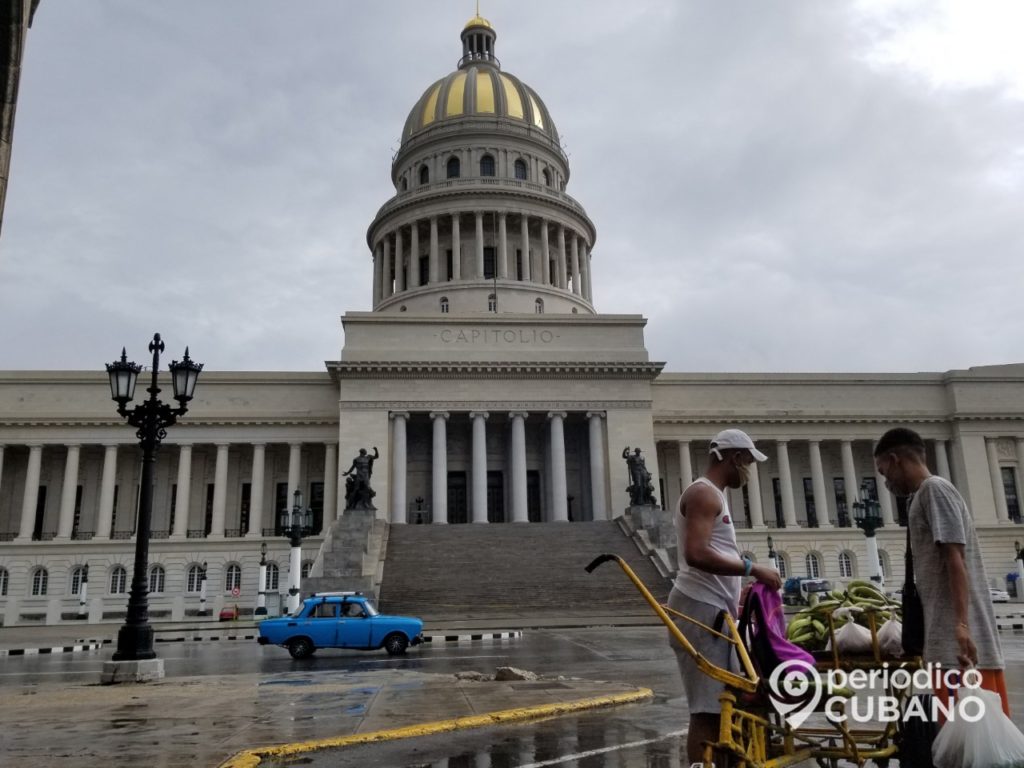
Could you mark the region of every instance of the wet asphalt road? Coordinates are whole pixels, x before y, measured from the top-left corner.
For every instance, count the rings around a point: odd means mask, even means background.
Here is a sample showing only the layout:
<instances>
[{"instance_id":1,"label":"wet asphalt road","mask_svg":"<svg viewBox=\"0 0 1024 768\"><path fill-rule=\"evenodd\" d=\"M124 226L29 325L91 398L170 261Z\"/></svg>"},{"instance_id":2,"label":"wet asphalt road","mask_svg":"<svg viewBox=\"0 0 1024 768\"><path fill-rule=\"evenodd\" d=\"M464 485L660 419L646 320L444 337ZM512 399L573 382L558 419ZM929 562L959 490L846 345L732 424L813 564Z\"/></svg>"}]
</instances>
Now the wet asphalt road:
<instances>
[{"instance_id":1,"label":"wet asphalt road","mask_svg":"<svg viewBox=\"0 0 1024 768\"><path fill-rule=\"evenodd\" d=\"M530 631L518 640L423 646L411 649L405 657L392 658L381 652L319 651L312 659L293 661L283 648L261 648L253 642L177 643L157 646L169 677L203 675L259 674L276 675L315 670L329 676L367 670L412 669L436 674L473 670L490 673L498 666L511 665L545 675L561 675L596 680L619 681L651 688L655 693L654 701L538 722L373 745L304 756L278 765L347 766L380 766L390 768L482 768L560 766L639 768L685 768L684 730L688 715L673 655L667 646L665 630L657 627ZM95 679L112 650L98 652L45 656L0 658L0 685L49 685ZM1024 635L1001 635L1008 666L1007 680L1018 725L1024 725Z\"/></svg>"}]
</instances>

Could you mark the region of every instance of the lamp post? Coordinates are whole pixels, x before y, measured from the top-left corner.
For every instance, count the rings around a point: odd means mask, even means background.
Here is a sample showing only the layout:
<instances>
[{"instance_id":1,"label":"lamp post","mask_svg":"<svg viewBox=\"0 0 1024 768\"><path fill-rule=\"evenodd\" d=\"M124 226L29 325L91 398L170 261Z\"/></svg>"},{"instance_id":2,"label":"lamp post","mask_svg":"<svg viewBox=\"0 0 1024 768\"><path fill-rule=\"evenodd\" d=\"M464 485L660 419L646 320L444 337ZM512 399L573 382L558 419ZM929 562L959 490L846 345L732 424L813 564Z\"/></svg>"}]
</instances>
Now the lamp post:
<instances>
[{"instance_id":1,"label":"lamp post","mask_svg":"<svg viewBox=\"0 0 1024 768\"><path fill-rule=\"evenodd\" d=\"M1014 542L1016 552L1015 563L1018 576L1016 584L1017 594L1019 601L1024 601L1024 549L1019 541Z\"/></svg>"},{"instance_id":2,"label":"lamp post","mask_svg":"<svg viewBox=\"0 0 1024 768\"><path fill-rule=\"evenodd\" d=\"M771 565L778 572L778 561L776 552L773 546L773 537L770 535L767 536L768 554L768 558Z\"/></svg>"},{"instance_id":3,"label":"lamp post","mask_svg":"<svg viewBox=\"0 0 1024 768\"><path fill-rule=\"evenodd\" d=\"M200 605L198 613L199 616L205 616L207 608L207 562L204 561L201 568L200 575Z\"/></svg>"},{"instance_id":4,"label":"lamp post","mask_svg":"<svg viewBox=\"0 0 1024 768\"><path fill-rule=\"evenodd\" d=\"M262 542L260 548L261 557L259 565L258 586L257 605L253 616L260 617L264 617L267 615L266 602L266 584L267 564L266 559L267 547L266 542Z\"/></svg>"},{"instance_id":5,"label":"lamp post","mask_svg":"<svg viewBox=\"0 0 1024 768\"><path fill-rule=\"evenodd\" d=\"M81 581L79 587L79 600L78 617L86 617L88 614L88 575L89 567L87 563L83 567Z\"/></svg>"},{"instance_id":6,"label":"lamp post","mask_svg":"<svg viewBox=\"0 0 1024 768\"><path fill-rule=\"evenodd\" d=\"M153 353L149 398L128 410L127 404L132 401L141 365L128 361L123 348L120 360L106 365L113 399L118 405L117 411L136 431L142 452L142 464L134 567L125 625L119 630L116 650L112 661L143 661L157 658L153 648L153 630L148 621L148 551L151 527L156 452L168 428L187 412L187 403L192 399L198 376L203 366L190 360L187 347L182 362L174 361L169 365L174 398L178 403L178 408L171 408L157 398L161 390L158 384L159 359L165 345L157 332L147 348ZM112 670L113 682L117 682L117 672ZM162 677L162 661L158 673Z\"/></svg>"},{"instance_id":7,"label":"lamp post","mask_svg":"<svg viewBox=\"0 0 1024 768\"><path fill-rule=\"evenodd\" d=\"M879 502L870 498L867 485L863 484L860 489L860 499L852 504L855 524L864 531L866 539L866 546L871 580L884 585L884 577L882 571L875 531L883 525Z\"/></svg>"},{"instance_id":8,"label":"lamp post","mask_svg":"<svg viewBox=\"0 0 1024 768\"><path fill-rule=\"evenodd\" d=\"M294 502L290 512L286 509L282 511L280 519L281 527L289 538L291 547L290 556L288 602L287 606L289 615L298 612L301 572L301 547L302 535L312 527L312 510L304 506L302 492L296 488L293 495Z\"/></svg>"}]
</instances>

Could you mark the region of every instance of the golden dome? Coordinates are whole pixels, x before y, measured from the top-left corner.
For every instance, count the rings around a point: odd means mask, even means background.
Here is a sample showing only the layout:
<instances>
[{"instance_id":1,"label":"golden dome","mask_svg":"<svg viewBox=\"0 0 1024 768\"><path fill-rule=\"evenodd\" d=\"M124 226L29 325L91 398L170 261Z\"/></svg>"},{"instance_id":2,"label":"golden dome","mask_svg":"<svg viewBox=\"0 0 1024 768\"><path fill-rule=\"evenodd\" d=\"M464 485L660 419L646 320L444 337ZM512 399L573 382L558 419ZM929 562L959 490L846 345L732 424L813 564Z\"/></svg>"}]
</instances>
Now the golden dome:
<instances>
[{"instance_id":1,"label":"golden dome","mask_svg":"<svg viewBox=\"0 0 1024 768\"><path fill-rule=\"evenodd\" d=\"M464 31L474 27L484 27L493 30L493 25L486 19L477 14L467 22L467 23L464 27Z\"/></svg>"}]
</instances>

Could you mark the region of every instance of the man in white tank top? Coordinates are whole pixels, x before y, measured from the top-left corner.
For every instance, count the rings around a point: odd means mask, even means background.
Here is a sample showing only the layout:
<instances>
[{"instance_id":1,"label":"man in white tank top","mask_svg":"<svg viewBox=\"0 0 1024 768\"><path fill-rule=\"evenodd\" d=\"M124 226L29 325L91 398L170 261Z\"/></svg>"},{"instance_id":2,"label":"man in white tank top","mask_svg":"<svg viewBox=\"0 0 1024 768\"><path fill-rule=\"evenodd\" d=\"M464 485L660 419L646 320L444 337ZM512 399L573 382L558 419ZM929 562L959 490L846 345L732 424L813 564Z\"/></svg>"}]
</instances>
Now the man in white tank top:
<instances>
[{"instance_id":1,"label":"man in white tank top","mask_svg":"<svg viewBox=\"0 0 1024 768\"><path fill-rule=\"evenodd\" d=\"M725 488L741 488L748 481L750 464L767 460L746 433L737 429L728 429L719 433L710 443L709 460L705 473L686 488L679 499L675 516L679 568L668 603L671 608L708 626L715 626L720 613L726 611L737 617L742 578L750 576L776 590L781 588L781 577L775 568L754 563L740 553ZM721 685L700 671L693 659L669 636L676 655L690 711L687 751L690 763L702 761L704 742L718 739ZM738 672L738 663L730 643L680 618L676 623L695 649L717 666Z\"/></svg>"}]
</instances>

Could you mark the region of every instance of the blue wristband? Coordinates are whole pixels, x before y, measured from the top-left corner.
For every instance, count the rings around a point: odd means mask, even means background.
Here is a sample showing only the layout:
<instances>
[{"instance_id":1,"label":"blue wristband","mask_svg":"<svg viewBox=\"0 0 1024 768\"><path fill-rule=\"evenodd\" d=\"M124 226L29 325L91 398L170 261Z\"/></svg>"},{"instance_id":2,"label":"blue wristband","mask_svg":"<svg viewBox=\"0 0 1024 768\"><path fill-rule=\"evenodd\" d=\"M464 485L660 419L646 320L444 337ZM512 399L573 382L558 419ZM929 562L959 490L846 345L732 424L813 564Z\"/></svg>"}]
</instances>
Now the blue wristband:
<instances>
[{"instance_id":1,"label":"blue wristband","mask_svg":"<svg viewBox=\"0 0 1024 768\"><path fill-rule=\"evenodd\" d=\"M746 577L750 576L752 569L753 565L753 561L748 557L743 557L744 571L743 576Z\"/></svg>"}]
</instances>

